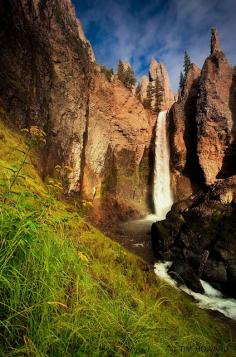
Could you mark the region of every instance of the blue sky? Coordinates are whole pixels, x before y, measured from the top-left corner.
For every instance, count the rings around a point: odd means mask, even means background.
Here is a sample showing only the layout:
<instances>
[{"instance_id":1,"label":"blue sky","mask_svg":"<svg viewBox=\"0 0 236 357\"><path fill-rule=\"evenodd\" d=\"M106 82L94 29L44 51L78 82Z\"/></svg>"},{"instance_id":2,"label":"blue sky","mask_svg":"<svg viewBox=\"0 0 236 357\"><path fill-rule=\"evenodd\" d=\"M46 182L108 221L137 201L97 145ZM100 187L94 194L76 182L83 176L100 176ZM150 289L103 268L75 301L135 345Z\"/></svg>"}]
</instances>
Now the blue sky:
<instances>
[{"instance_id":1,"label":"blue sky","mask_svg":"<svg viewBox=\"0 0 236 357\"><path fill-rule=\"evenodd\" d=\"M115 68L119 59L126 60L131 63L138 78L143 74L147 74L150 61L152 57L165 64L169 73L173 89L177 91L180 71L182 69L184 49L188 51L193 62L201 67L209 52L210 27L217 27L220 33L221 46L232 65L236 65L236 0L134 0L72 0L76 8L77 14L83 26L86 35L93 47L97 62L107 66Z\"/></svg>"}]
</instances>

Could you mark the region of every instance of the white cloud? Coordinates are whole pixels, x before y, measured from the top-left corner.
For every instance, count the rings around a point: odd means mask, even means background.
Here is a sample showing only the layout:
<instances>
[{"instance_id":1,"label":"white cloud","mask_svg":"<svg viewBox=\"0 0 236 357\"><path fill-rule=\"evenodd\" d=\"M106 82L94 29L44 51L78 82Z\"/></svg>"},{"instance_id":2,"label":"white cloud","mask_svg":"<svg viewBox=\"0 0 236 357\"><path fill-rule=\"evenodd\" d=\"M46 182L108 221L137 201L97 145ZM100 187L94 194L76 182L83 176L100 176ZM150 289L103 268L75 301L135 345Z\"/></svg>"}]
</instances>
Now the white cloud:
<instances>
[{"instance_id":1,"label":"white cloud","mask_svg":"<svg viewBox=\"0 0 236 357\"><path fill-rule=\"evenodd\" d=\"M93 45L98 61L108 66L115 67L118 60L123 59L129 61L133 66L137 75L141 76L147 68L151 58L155 57L166 65L169 72L173 88L177 90L179 79L179 74L182 67L184 50L187 49L190 54L192 61L201 66L209 53L209 47L210 28L215 25L220 31L223 49L229 57L232 64L236 64L236 50L235 45L236 23L235 19L236 5L236 0L171 0L167 1L155 0L149 2L145 1L141 11L133 11L131 4L132 0L124 2L112 0L102 0L98 1L90 0L88 8L80 14L78 8L78 14L88 34L95 23L98 29L95 40L89 38Z\"/></svg>"}]
</instances>

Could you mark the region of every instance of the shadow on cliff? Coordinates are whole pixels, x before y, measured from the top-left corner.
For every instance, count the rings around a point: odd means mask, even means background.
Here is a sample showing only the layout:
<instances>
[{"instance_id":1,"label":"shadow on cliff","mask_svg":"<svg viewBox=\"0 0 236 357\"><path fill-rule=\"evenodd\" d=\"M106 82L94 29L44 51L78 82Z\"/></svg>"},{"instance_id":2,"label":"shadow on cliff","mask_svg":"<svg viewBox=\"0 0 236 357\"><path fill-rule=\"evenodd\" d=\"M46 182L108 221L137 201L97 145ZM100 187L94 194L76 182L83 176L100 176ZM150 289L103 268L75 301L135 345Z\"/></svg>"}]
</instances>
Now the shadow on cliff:
<instances>
[{"instance_id":1,"label":"shadow on cliff","mask_svg":"<svg viewBox=\"0 0 236 357\"><path fill-rule=\"evenodd\" d=\"M197 102L199 87L199 77L193 81L189 94L184 106L185 123L184 140L186 147L186 162L184 170L184 174L191 179L191 184L193 192L200 187L204 187L204 175L199 163L199 159L197 153L197 147L198 137L196 117L197 113Z\"/></svg>"},{"instance_id":2,"label":"shadow on cliff","mask_svg":"<svg viewBox=\"0 0 236 357\"><path fill-rule=\"evenodd\" d=\"M232 126L231 133L228 134L229 138L228 140L229 142L228 146L225 151L225 156L223 162L222 167L218 175L217 174L217 178L225 178L236 174L236 167L235 163L236 159L236 70L234 70L232 78L232 83L230 88L229 105L230 110L232 114L232 120L233 124Z\"/></svg>"}]
</instances>

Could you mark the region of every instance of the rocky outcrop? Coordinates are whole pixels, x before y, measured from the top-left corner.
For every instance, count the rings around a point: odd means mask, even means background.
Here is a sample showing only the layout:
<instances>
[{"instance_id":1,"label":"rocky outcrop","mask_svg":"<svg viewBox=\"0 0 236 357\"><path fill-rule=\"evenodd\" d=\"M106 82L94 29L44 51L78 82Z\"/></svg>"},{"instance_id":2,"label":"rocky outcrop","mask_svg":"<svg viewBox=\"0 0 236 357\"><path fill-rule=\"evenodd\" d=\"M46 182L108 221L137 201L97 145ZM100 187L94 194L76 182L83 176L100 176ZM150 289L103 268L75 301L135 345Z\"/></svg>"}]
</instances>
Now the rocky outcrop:
<instances>
[{"instance_id":1,"label":"rocky outcrop","mask_svg":"<svg viewBox=\"0 0 236 357\"><path fill-rule=\"evenodd\" d=\"M151 195L150 168L150 160L152 139L156 119L151 113L143 108L143 106L132 92L128 89L116 78L111 82L107 81L102 74L96 74L93 80L90 98L88 128L87 134L88 136L85 151L84 180L83 178L83 195L88 199L102 199L108 195L114 195L145 208L148 196Z\"/></svg>"},{"instance_id":2,"label":"rocky outcrop","mask_svg":"<svg viewBox=\"0 0 236 357\"><path fill-rule=\"evenodd\" d=\"M42 152L41 170L42 176L53 175L55 165L70 166L70 173L68 180L68 193L79 195L89 200L103 202L108 200L108 195L127 202L137 205L137 211L148 210L147 200L151 185L150 176L153 166L150 162L152 154L152 141L155 118L115 76L108 79L94 62L93 51L83 32L80 22L76 19L75 12L70 0L37 1L7 0L0 4L0 14L2 18L0 40L1 51L0 64L0 108L5 120L19 128L35 125L39 126L47 133L47 143Z\"/></svg>"},{"instance_id":3,"label":"rocky outcrop","mask_svg":"<svg viewBox=\"0 0 236 357\"><path fill-rule=\"evenodd\" d=\"M197 283L196 279L198 276L198 282L201 277L226 294L236 298L235 284L236 280L235 270L236 264L236 175L224 180L221 180L211 187L207 193L200 192L183 201L176 203L168 214L165 221L154 223L152 227L152 240L153 248L159 258L174 261L171 271L179 274L187 285L197 291L201 292L202 288Z\"/></svg>"},{"instance_id":4,"label":"rocky outcrop","mask_svg":"<svg viewBox=\"0 0 236 357\"><path fill-rule=\"evenodd\" d=\"M143 103L147 96L147 90L149 82L149 78L145 75L143 76L142 76L139 83L140 83L140 99L142 103Z\"/></svg>"},{"instance_id":5,"label":"rocky outcrop","mask_svg":"<svg viewBox=\"0 0 236 357\"><path fill-rule=\"evenodd\" d=\"M174 102L174 97L170 84L169 76L167 71L164 65L156 60L152 58L150 65L149 73L149 77L151 82L155 82L157 76L159 80L163 89L163 98L161 108L161 110L165 110L169 109Z\"/></svg>"},{"instance_id":6,"label":"rocky outcrop","mask_svg":"<svg viewBox=\"0 0 236 357\"><path fill-rule=\"evenodd\" d=\"M197 127L197 149L200 166L204 174L205 181L208 185L214 183L217 178L227 177L235 172L235 168L230 165L233 160L231 156L235 155L234 151L235 139L233 129L235 126L235 94L232 93L233 79L233 70L223 52L220 50L218 36L216 30L212 34L211 48L212 53L207 59L204 64L201 75L199 91L199 97L197 105L197 113L196 117ZM230 106L234 103L234 107Z\"/></svg>"},{"instance_id":7,"label":"rocky outcrop","mask_svg":"<svg viewBox=\"0 0 236 357\"><path fill-rule=\"evenodd\" d=\"M150 64L149 73L149 79L147 76L143 76L139 82L140 90L139 96L142 103L144 103L146 98L147 98L148 86L152 86L154 93L156 92L155 83L156 79L158 78L160 84L162 89L162 102L160 106L160 110L165 110L169 109L174 102L175 101L173 93L170 84L169 76L165 66L154 59L152 59ZM151 102L151 109L155 111L155 93L153 94Z\"/></svg>"},{"instance_id":8,"label":"rocky outcrop","mask_svg":"<svg viewBox=\"0 0 236 357\"><path fill-rule=\"evenodd\" d=\"M210 185L215 183L217 179L228 177L236 173L235 158L236 160L236 137L235 133L236 121L236 81L233 69L220 49L218 32L213 28L211 42L211 55L207 58L201 71L193 64L189 71L183 88L176 103L171 108L168 119L170 136L172 184L176 200L186 197L206 185Z\"/></svg>"},{"instance_id":9,"label":"rocky outcrop","mask_svg":"<svg viewBox=\"0 0 236 357\"><path fill-rule=\"evenodd\" d=\"M181 94L178 99L171 108L168 117L168 125L170 141L170 162L172 187L174 194L175 200L186 198L198 189L198 182L201 182L201 174L197 156L197 138L196 115L196 106L198 97L200 70L195 64L192 64L187 76L184 87Z\"/></svg>"},{"instance_id":10,"label":"rocky outcrop","mask_svg":"<svg viewBox=\"0 0 236 357\"><path fill-rule=\"evenodd\" d=\"M1 52L0 64L1 71L0 94L1 105L9 122L13 123L20 128L32 125L37 125L43 128L47 135L47 144L41 165L41 170L44 175L52 173L56 165L66 163L74 168L76 176L80 179L81 173L80 159L83 155L84 137L86 131L88 106L89 86L91 79L91 66L94 59L93 52L83 33L80 23L76 18L74 9L69 0L39 1L35 0L27 1L6 1L1 4L0 10L2 19L0 40Z\"/></svg>"}]
</instances>

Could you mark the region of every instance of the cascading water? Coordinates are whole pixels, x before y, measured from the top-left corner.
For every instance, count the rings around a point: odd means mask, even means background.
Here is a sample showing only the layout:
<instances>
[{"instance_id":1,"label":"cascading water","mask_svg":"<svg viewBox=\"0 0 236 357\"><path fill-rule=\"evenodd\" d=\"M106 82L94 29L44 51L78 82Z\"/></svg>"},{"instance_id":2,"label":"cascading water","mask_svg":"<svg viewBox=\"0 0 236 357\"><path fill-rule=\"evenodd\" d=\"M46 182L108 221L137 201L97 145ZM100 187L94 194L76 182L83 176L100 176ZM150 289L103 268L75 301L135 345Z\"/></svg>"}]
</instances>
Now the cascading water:
<instances>
[{"instance_id":1,"label":"cascading water","mask_svg":"<svg viewBox=\"0 0 236 357\"><path fill-rule=\"evenodd\" d=\"M170 210L173 203L172 193L171 189L170 170L169 165L170 157L168 137L167 132L166 125L166 121L167 111L161 111L158 116L156 131L155 154L154 180L153 195L155 214L158 221L165 219L166 215Z\"/></svg>"}]
</instances>

